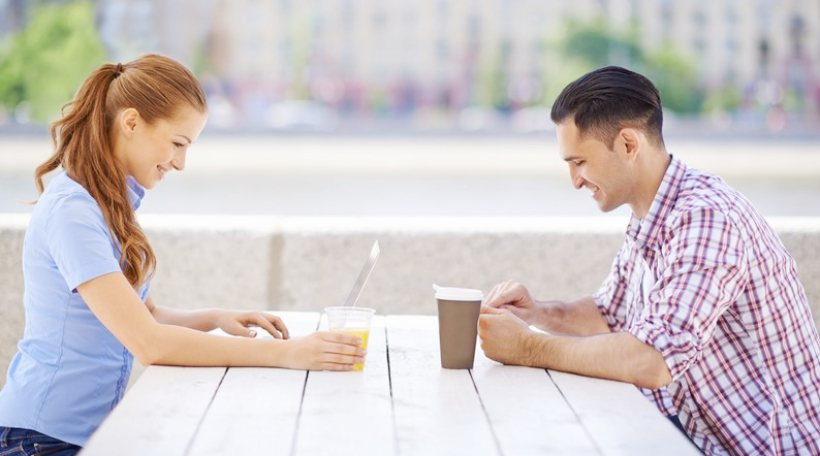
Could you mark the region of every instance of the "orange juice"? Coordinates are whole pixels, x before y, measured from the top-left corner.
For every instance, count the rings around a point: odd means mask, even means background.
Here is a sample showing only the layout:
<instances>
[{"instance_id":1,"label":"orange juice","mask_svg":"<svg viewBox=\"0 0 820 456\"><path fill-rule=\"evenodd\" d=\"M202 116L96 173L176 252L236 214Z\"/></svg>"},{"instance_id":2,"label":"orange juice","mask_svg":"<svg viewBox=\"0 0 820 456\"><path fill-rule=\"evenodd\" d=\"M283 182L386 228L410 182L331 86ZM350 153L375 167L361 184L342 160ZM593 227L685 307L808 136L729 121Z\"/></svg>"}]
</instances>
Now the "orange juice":
<instances>
[{"instance_id":1,"label":"orange juice","mask_svg":"<svg viewBox=\"0 0 820 456\"><path fill-rule=\"evenodd\" d=\"M362 329L355 328L353 329L343 329L339 331L361 338L362 342L359 347L366 351L368 345L369 329L362 328ZM353 370L356 371L362 371L365 363L355 363Z\"/></svg>"}]
</instances>

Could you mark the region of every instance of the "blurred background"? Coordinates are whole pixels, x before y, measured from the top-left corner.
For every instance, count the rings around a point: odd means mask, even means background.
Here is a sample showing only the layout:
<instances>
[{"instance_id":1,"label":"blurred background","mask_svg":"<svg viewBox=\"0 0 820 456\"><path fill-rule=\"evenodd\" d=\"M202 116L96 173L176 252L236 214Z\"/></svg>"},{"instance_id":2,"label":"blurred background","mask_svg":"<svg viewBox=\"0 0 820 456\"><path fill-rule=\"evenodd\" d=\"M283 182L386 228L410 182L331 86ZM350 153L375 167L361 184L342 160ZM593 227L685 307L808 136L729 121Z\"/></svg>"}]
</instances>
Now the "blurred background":
<instances>
[{"instance_id":1,"label":"blurred background","mask_svg":"<svg viewBox=\"0 0 820 456\"><path fill-rule=\"evenodd\" d=\"M146 199L142 212L177 213L252 213L300 215L597 215L597 207L586 195L571 188L565 166L558 156L548 108L565 84L594 68L610 64L625 66L648 76L659 87L665 107L665 131L668 149L691 164L724 176L769 215L820 215L820 0L248 0L125 0L73 1L0 0L0 212L27 212L31 208L20 202L34 199L33 168L52 151L46 129L88 73L103 62L124 62L149 52L165 54L184 62L201 78L209 99L209 122L198 144L191 150L185 175L170 178ZM629 215L626 207L613 214Z\"/></svg>"}]
</instances>

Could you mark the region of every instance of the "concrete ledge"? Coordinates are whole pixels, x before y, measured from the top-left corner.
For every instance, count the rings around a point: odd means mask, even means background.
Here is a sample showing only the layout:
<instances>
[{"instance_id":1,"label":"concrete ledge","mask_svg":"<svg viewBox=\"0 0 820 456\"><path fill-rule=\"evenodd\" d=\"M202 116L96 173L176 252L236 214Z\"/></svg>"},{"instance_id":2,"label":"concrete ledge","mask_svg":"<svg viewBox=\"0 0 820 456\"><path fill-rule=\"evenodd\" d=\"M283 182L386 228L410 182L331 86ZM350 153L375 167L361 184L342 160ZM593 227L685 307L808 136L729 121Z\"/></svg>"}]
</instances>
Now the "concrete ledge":
<instances>
[{"instance_id":1,"label":"concrete ledge","mask_svg":"<svg viewBox=\"0 0 820 456\"><path fill-rule=\"evenodd\" d=\"M571 298L595 291L607 273L612 260L623 239L626 220L619 217L576 218L337 218L305 218L258 216L204 216L150 215L140 217L158 257L158 273L152 284L152 294L157 304L183 308L215 307L320 311L323 307L343 302L374 240L379 239L383 253L359 304L394 313L435 314L431 284L474 287L487 291L498 282L509 279L527 283L535 296L546 298ZM23 328L21 254L28 215L0 214L0 368L4 373ZM770 220L797 263L817 323L820 319L820 218L776 218Z\"/></svg>"}]
</instances>

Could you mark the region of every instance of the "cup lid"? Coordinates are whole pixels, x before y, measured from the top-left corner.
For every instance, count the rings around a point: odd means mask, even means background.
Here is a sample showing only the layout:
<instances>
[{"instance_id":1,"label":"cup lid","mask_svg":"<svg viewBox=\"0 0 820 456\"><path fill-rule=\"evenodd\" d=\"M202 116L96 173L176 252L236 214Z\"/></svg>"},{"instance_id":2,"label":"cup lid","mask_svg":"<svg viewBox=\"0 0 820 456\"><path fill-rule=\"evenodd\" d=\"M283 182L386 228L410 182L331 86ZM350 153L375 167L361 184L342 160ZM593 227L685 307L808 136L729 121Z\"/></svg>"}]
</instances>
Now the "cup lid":
<instances>
[{"instance_id":1,"label":"cup lid","mask_svg":"<svg viewBox=\"0 0 820 456\"><path fill-rule=\"evenodd\" d=\"M444 300L467 301L483 301L483 293L481 290L475 289L451 287L442 287L434 284L433 287L435 291L435 298Z\"/></svg>"}]
</instances>

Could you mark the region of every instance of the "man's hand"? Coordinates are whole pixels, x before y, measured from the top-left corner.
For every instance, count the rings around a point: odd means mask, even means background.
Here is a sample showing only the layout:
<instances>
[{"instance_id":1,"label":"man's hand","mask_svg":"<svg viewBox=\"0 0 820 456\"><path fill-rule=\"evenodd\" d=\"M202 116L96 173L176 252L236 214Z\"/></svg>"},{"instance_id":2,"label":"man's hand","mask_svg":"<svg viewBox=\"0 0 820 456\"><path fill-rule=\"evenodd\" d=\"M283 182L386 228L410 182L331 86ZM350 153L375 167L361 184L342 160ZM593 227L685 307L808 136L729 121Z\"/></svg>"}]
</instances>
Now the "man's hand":
<instances>
[{"instance_id":1,"label":"man's hand","mask_svg":"<svg viewBox=\"0 0 820 456\"><path fill-rule=\"evenodd\" d=\"M509 310L504 310L486 306L482 306L478 326L478 331L481 347L487 357L504 364L530 365L529 361L531 357L529 339L535 335L529 328L528 324Z\"/></svg>"},{"instance_id":2,"label":"man's hand","mask_svg":"<svg viewBox=\"0 0 820 456\"><path fill-rule=\"evenodd\" d=\"M528 324L534 324L540 309L538 303L533 299L525 286L517 282L508 281L496 285L489 293L485 299L483 304L487 307L497 309L508 310L520 319Z\"/></svg>"}]
</instances>

